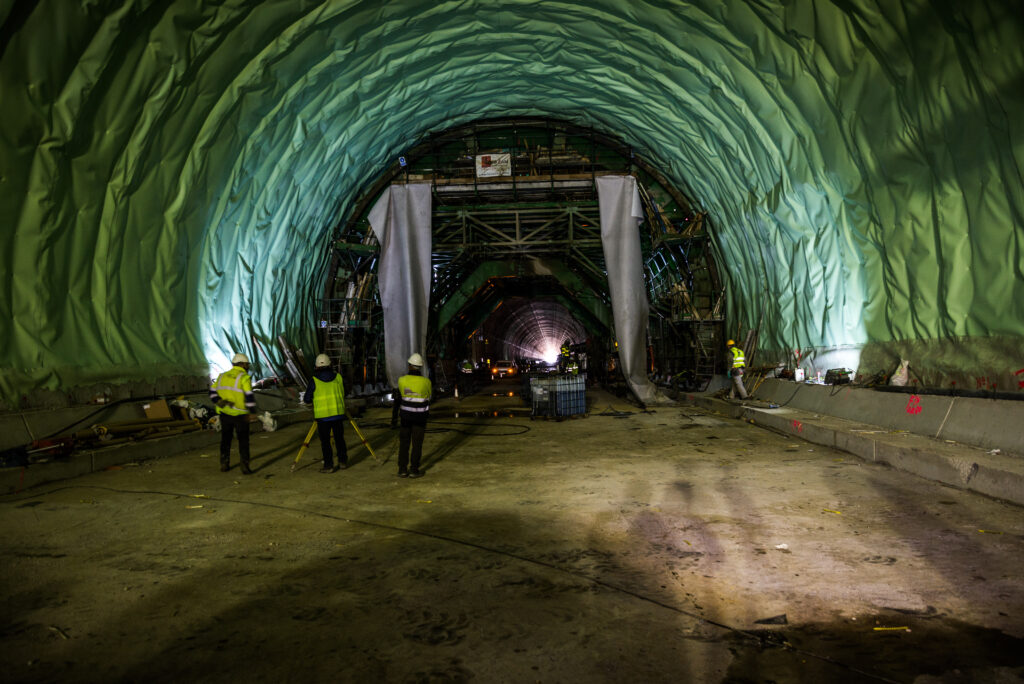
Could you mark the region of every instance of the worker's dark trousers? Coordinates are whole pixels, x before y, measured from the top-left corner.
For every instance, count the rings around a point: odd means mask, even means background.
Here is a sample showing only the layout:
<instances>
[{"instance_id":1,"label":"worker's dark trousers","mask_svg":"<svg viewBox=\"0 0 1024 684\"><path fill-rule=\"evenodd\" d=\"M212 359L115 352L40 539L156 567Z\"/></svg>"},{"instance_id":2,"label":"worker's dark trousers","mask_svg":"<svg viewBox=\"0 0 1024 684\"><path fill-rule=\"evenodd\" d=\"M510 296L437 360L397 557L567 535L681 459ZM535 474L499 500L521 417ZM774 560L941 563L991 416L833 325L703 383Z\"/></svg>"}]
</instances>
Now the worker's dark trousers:
<instances>
[{"instance_id":1,"label":"worker's dark trousers","mask_svg":"<svg viewBox=\"0 0 1024 684\"><path fill-rule=\"evenodd\" d=\"M250 459L249 442L249 424L248 415L236 416L220 413L221 431L220 461L223 466L230 466L230 451L233 433L237 432L241 464L248 468Z\"/></svg>"},{"instance_id":2,"label":"worker's dark trousers","mask_svg":"<svg viewBox=\"0 0 1024 684\"><path fill-rule=\"evenodd\" d=\"M321 444L323 459L323 466L328 469L333 468L333 455L330 440L333 431L339 465L347 465L347 450L344 438L344 421L340 416L339 419L318 421L317 425L319 437Z\"/></svg>"},{"instance_id":3,"label":"worker's dark trousers","mask_svg":"<svg viewBox=\"0 0 1024 684\"><path fill-rule=\"evenodd\" d=\"M403 416L401 420L398 463L399 472L406 472L408 467L409 472L418 472L420 466L422 451L422 446L425 435L426 419L408 419ZM411 459L410 463L410 443L412 448Z\"/></svg>"}]
</instances>

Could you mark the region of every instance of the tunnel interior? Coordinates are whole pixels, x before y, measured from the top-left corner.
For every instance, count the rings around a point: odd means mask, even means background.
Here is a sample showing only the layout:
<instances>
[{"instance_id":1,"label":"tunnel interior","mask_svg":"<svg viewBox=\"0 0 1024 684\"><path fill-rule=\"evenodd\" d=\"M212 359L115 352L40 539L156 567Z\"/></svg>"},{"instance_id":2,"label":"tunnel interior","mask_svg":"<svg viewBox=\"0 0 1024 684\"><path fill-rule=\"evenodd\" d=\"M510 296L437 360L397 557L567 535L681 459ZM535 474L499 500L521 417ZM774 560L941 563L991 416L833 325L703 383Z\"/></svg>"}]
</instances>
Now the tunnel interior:
<instances>
[{"instance_id":1,"label":"tunnel interior","mask_svg":"<svg viewBox=\"0 0 1024 684\"><path fill-rule=\"evenodd\" d=\"M385 339L376 274L380 247L367 215L388 184L429 182L431 191L432 277L426 354L438 368L435 377L451 377L455 363L469 358L477 368L505 358L525 368L537 361L553 362L566 342L593 363L589 369L604 378L609 364L614 367L615 335L601 235L596 178L610 174L635 175L644 213L640 239L653 323L662 334L657 352L651 350L650 371L672 376L686 370L712 373L719 356L725 299L706 228L710 222L658 168L620 139L600 131L551 118L519 117L477 121L434 134L414 145L370 184L336 234L319 318L320 344L340 368L350 368L354 379L381 383Z\"/></svg>"},{"instance_id":2,"label":"tunnel interior","mask_svg":"<svg viewBox=\"0 0 1024 684\"><path fill-rule=\"evenodd\" d=\"M1024 674L1020 657L1024 478L1018 402L1024 391L1024 17L1016 0L175 0L0 0L0 423L5 501L9 674L16 681L198 681L346 679L352 681L857 681L990 680ZM546 360L566 341L587 356L586 375L616 387L618 333L596 187L620 174L637 182L645 376L722 373L723 340L738 339L751 366L809 372L849 367L866 387L826 387L772 380L751 406L700 395L670 406L641 405L572 377L548 378L546 414L508 378L470 396L437 397L423 430L425 479L401 477L403 430L382 358L387 356L379 276L385 252L367 218L386 192L428 185L431 202L425 349L438 389L465 361ZM211 415L210 382L245 352L259 382L326 353L346 378L327 408L339 463L346 441L351 459L342 473L309 451L325 407L298 405L303 382L253 393L267 423ZM182 421L153 419L154 397L181 411ZM874 387L907 363L909 388ZM253 471L237 466L252 427Z\"/></svg>"},{"instance_id":3,"label":"tunnel interior","mask_svg":"<svg viewBox=\"0 0 1024 684\"><path fill-rule=\"evenodd\" d=\"M310 356L319 350L323 301L350 297L330 291L362 257L359 222L380 178L400 182L419 171L459 172L466 137L443 135L486 122L560 121L566 130L515 131L511 147L522 152L566 145L598 166L636 174L670 227L688 215L701 239L656 248L658 220L644 221L646 283L656 314L648 333L653 355L667 371L683 366L708 339L680 331L671 311L689 306L676 278L718 300L710 306L730 336L757 331L750 342L764 363L888 373L906 359L921 386L1019 390L1024 332L1024 191L1020 182L1024 59L1020 8L1000 0L981 3L848 2L730 3L511 2L498 9L484 2L144 2L81 3L46 0L0 5L0 83L5 111L0 147L0 212L11 221L0 237L3 257L0 400L7 409L80 401L102 390L128 395L200 389L236 350L279 366L281 337ZM470 296L458 288L488 262L454 250L436 257L438 324L437 350L454 355L479 311L455 305ZM600 329L599 300L582 302L577 285L596 278L601 265L584 245L567 254L493 255L525 269L534 258L556 268L562 293L539 295L561 303L589 335ZM447 186L439 236L460 226L459 212L485 210ZM482 149L505 149L490 133L484 124L473 140ZM378 343L363 331L349 345L370 350ZM559 198L587 216L584 196ZM511 201L544 203L515 189ZM394 175L400 157L413 163Z\"/></svg>"},{"instance_id":4,"label":"tunnel interior","mask_svg":"<svg viewBox=\"0 0 1024 684\"><path fill-rule=\"evenodd\" d=\"M542 361L553 366L562 344L576 345L586 340L588 329L556 299L516 297L506 300L487 318L481 331L485 342L492 339L496 340L500 358ZM476 364L491 357L485 343L484 354L474 354L470 357Z\"/></svg>"}]
</instances>

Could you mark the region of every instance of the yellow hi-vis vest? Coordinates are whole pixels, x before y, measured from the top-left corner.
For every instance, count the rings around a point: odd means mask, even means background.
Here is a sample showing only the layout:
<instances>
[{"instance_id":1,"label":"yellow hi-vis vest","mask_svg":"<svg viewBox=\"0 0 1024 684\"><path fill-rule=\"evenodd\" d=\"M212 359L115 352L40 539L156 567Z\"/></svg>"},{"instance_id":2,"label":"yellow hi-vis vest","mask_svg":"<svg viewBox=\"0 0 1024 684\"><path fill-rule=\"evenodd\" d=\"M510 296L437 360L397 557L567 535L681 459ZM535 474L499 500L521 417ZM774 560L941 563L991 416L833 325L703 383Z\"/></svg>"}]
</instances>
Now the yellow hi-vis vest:
<instances>
[{"instance_id":1,"label":"yellow hi-vis vest","mask_svg":"<svg viewBox=\"0 0 1024 684\"><path fill-rule=\"evenodd\" d=\"M741 368L745 366L745 356L743 350L736 346L732 346L730 350L734 356L732 368Z\"/></svg>"},{"instance_id":2,"label":"yellow hi-vis vest","mask_svg":"<svg viewBox=\"0 0 1024 684\"><path fill-rule=\"evenodd\" d=\"M426 413L429 409L429 401L432 391L432 384L428 378L415 375L404 375L399 378L398 388L402 403L401 410L410 413Z\"/></svg>"},{"instance_id":3,"label":"yellow hi-vis vest","mask_svg":"<svg viewBox=\"0 0 1024 684\"><path fill-rule=\"evenodd\" d=\"M313 411L315 419L326 418L345 414L344 393L344 388L341 375L337 374L332 381L326 382L314 377Z\"/></svg>"},{"instance_id":4,"label":"yellow hi-vis vest","mask_svg":"<svg viewBox=\"0 0 1024 684\"><path fill-rule=\"evenodd\" d=\"M252 391L250 376L240 366L235 366L218 377L212 389L216 391L219 397L229 403L229 405L217 407L217 412L229 415L244 415L249 413L245 403L245 394Z\"/></svg>"}]
</instances>

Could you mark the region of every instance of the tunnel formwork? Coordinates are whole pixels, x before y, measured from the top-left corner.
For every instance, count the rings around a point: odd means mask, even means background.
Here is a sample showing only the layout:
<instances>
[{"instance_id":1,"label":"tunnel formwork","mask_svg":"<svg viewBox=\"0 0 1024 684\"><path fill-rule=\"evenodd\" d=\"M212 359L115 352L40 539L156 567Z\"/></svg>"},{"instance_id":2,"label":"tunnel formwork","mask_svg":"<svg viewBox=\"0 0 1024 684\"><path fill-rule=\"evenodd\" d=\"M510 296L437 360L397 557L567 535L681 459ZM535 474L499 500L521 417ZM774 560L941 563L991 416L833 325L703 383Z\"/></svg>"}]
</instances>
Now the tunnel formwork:
<instances>
[{"instance_id":1,"label":"tunnel formwork","mask_svg":"<svg viewBox=\"0 0 1024 684\"><path fill-rule=\"evenodd\" d=\"M524 117L483 120L437 133L414 145L372 183L336 231L318 324L322 346L338 364L354 367L356 380L382 382L383 330L374 272L379 263L379 244L367 216L389 184L429 182L432 202L432 281L427 355L439 363L471 358L476 340L476 365L498 359L539 360L553 355L563 343L592 347L592 376L608 380L607 368L614 368L615 337L601 237L596 178L612 173L636 176L644 213L640 234L644 258L647 295L652 304L649 328L658 329L657 346L650 344L648 372L668 378L686 372L706 379L718 369L724 317L723 292L707 229L710 220L648 160L614 136L557 119Z\"/></svg>"}]
</instances>

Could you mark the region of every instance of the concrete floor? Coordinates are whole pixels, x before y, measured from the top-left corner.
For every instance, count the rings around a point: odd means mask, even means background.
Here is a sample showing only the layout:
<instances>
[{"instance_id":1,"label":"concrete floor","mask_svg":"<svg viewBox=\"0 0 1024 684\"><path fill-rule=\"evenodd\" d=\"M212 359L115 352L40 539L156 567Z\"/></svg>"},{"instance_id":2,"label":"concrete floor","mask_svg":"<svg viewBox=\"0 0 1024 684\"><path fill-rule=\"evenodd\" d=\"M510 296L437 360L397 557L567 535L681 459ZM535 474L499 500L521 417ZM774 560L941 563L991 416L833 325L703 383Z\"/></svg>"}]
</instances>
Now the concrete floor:
<instances>
[{"instance_id":1,"label":"concrete floor","mask_svg":"<svg viewBox=\"0 0 1024 684\"><path fill-rule=\"evenodd\" d=\"M300 425L253 437L255 475L219 474L215 448L130 465L0 498L5 619L1 650L7 681L49 681L654 682L706 681L755 682L1019 682L1024 678L1024 516L1021 509L689 407L642 412L604 393L592 392L589 418L550 422L507 413L520 407L517 382L505 380L462 402L439 402L425 446L427 475L421 480L396 479L397 433L385 428L390 411L372 410L360 420L384 464L373 462L348 430L351 468L320 475L316 441L293 474L289 469L306 428Z\"/></svg>"}]
</instances>

